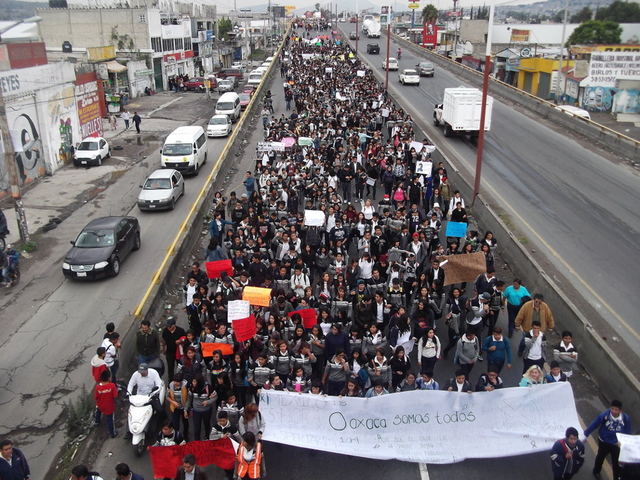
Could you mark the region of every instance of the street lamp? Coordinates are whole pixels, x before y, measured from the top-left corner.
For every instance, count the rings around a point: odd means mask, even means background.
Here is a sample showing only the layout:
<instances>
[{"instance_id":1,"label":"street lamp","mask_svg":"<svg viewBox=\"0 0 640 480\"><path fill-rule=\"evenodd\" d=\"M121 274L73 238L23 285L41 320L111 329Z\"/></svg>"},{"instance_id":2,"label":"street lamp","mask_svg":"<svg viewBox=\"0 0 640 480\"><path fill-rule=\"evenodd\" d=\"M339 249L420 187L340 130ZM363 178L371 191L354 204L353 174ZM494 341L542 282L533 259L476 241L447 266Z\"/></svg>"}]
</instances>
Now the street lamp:
<instances>
[{"instance_id":1,"label":"street lamp","mask_svg":"<svg viewBox=\"0 0 640 480\"><path fill-rule=\"evenodd\" d=\"M5 161L11 186L11 192L14 204L14 208L21 240L26 244L29 240L28 224L26 218L26 214L22 200L14 149L10 133L7 119L6 110L2 89L0 89L0 127L4 149ZM27 23L36 23L42 21L42 17L34 16L14 23L1 29L0 30L0 44L4 44L1 35L20 24Z\"/></svg>"}]
</instances>

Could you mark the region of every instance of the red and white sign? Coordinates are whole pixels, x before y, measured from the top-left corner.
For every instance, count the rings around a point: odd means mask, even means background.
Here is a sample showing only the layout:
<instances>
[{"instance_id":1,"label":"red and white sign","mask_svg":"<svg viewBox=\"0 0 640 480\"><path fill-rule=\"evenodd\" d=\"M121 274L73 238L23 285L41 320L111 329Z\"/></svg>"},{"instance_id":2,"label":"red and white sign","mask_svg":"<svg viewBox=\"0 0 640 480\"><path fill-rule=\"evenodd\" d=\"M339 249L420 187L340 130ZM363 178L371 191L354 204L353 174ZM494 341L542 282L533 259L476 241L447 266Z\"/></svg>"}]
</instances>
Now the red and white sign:
<instances>
[{"instance_id":1,"label":"red and white sign","mask_svg":"<svg viewBox=\"0 0 640 480\"><path fill-rule=\"evenodd\" d=\"M75 97L77 98L77 106L79 122L80 126L81 138L103 136L103 131L102 118L105 114L106 110L102 85L102 82L98 80L95 72L76 75Z\"/></svg>"}]
</instances>

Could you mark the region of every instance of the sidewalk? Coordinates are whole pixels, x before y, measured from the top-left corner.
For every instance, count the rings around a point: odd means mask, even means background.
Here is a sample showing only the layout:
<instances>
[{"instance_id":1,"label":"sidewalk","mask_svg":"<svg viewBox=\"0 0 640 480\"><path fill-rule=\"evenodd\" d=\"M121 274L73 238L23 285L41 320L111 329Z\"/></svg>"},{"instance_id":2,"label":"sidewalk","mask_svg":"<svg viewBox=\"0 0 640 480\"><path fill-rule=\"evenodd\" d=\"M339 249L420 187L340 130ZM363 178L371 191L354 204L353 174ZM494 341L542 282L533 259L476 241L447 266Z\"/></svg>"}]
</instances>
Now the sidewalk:
<instances>
[{"instance_id":1,"label":"sidewalk","mask_svg":"<svg viewBox=\"0 0 640 480\"><path fill-rule=\"evenodd\" d=\"M43 177L21 192L31 239L37 242L39 235L55 236L55 230L44 232L41 228L54 217L63 220L84 203L88 202L117 180L133 163L141 161L154 152L166 134L181 125L200 123L207 118L214 105L214 100L206 101L205 94L190 92L162 92L155 95L136 98L126 106L132 116L136 110L142 119L140 132L138 136L132 121L128 130L124 130L124 123L119 117L116 129L112 131L108 119L103 119L104 136L110 143L112 156L99 167L83 168L76 168L72 165L67 165L56 171L54 175ZM8 244L15 244L20 240L12 203L8 199L2 205L11 233L6 239Z\"/></svg>"}]
</instances>

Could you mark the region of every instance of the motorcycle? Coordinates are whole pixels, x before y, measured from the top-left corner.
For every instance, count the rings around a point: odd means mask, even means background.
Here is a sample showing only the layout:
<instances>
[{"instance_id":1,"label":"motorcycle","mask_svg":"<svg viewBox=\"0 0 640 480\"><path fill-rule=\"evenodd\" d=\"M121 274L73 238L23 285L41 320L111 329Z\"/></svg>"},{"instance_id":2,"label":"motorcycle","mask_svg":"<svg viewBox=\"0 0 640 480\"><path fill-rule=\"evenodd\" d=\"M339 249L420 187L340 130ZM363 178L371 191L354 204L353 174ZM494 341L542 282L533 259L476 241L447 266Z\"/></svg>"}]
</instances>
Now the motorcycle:
<instances>
[{"instance_id":1,"label":"motorcycle","mask_svg":"<svg viewBox=\"0 0 640 480\"><path fill-rule=\"evenodd\" d=\"M160 406L164 405L166 389L163 381L160 386L152 391L150 395L129 395L129 399L130 405L128 413L128 426L131 436L135 455L139 457L143 454L145 447L146 434L149 429L149 425L154 416L154 409L151 403L154 399L158 399Z\"/></svg>"},{"instance_id":2,"label":"motorcycle","mask_svg":"<svg viewBox=\"0 0 640 480\"><path fill-rule=\"evenodd\" d=\"M9 248L3 253L7 256L8 264L9 262L7 274L5 280L11 287L15 286L19 283L20 279L20 272L19 261L20 255L18 251L13 248Z\"/></svg>"},{"instance_id":3,"label":"motorcycle","mask_svg":"<svg viewBox=\"0 0 640 480\"><path fill-rule=\"evenodd\" d=\"M397 59L400 60L402 56L402 50L398 50L397 53Z\"/></svg>"}]
</instances>

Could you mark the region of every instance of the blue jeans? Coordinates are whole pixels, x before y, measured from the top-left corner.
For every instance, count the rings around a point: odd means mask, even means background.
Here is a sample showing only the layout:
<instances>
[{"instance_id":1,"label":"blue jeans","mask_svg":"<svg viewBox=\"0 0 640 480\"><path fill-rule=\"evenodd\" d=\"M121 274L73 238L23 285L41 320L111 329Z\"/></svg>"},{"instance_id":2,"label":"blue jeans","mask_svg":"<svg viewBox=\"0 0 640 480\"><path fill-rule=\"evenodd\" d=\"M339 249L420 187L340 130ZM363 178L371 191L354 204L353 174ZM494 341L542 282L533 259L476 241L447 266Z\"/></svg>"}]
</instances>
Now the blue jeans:
<instances>
[{"instance_id":1,"label":"blue jeans","mask_svg":"<svg viewBox=\"0 0 640 480\"><path fill-rule=\"evenodd\" d=\"M109 433L112 438L116 437L116 433L114 423L114 416L113 414L107 415L105 413L105 416L107 423ZM98 425L100 424L102 413L98 408L96 408L95 413L95 424Z\"/></svg>"},{"instance_id":2,"label":"blue jeans","mask_svg":"<svg viewBox=\"0 0 640 480\"><path fill-rule=\"evenodd\" d=\"M140 354L138 354L138 364L145 363L149 364L148 363L158 358L158 354L154 354L149 356L144 356Z\"/></svg>"}]
</instances>

